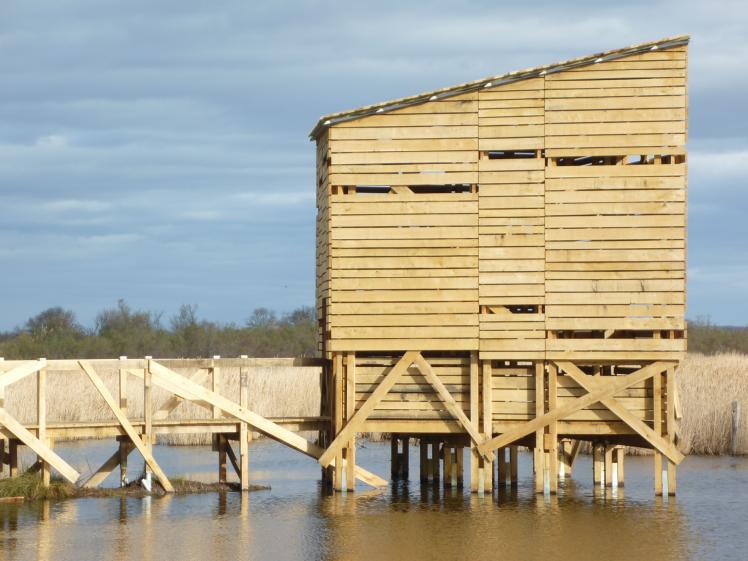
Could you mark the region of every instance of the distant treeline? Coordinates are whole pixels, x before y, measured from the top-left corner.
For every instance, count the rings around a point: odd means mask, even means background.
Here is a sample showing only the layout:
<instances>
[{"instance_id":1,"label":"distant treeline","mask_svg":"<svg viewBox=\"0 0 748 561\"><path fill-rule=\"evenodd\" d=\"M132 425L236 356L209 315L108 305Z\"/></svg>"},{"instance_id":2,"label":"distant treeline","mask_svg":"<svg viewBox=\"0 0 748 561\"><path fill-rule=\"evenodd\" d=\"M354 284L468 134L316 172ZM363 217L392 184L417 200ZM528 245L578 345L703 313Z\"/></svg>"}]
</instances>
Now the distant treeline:
<instances>
[{"instance_id":1,"label":"distant treeline","mask_svg":"<svg viewBox=\"0 0 748 561\"><path fill-rule=\"evenodd\" d=\"M242 325L217 323L198 319L196 306L185 305L164 325L162 314L146 311L133 310L121 299L116 307L99 312L92 328L82 326L72 311L57 307L48 309L31 318L21 327L12 331L0 332L0 356L10 359L21 359L43 357L51 359L70 358L111 358L121 356L139 357L149 355L156 357L208 357L216 355L231 357L244 354L255 357L290 356L317 356L315 310L310 307L303 307L281 316L265 308L256 309ZM710 354L733 351L748 354L748 327L735 328L713 325L709 321L699 320L689 322L688 339L689 351Z\"/></svg>"},{"instance_id":2,"label":"distant treeline","mask_svg":"<svg viewBox=\"0 0 748 561\"><path fill-rule=\"evenodd\" d=\"M216 323L198 319L196 306L185 305L164 325L161 313L134 310L121 299L115 308L104 310L98 314L92 329L81 325L72 311L57 307L48 309L29 319L24 326L10 332L0 332L0 355L8 360L44 357L50 359L73 358L115 358L119 356L141 357L149 354L155 358L174 357L210 357L216 355L235 357L243 354L254 357L293 356L317 356L315 313L312 307L303 307L282 316L264 308L255 309L243 325Z\"/></svg>"}]
</instances>

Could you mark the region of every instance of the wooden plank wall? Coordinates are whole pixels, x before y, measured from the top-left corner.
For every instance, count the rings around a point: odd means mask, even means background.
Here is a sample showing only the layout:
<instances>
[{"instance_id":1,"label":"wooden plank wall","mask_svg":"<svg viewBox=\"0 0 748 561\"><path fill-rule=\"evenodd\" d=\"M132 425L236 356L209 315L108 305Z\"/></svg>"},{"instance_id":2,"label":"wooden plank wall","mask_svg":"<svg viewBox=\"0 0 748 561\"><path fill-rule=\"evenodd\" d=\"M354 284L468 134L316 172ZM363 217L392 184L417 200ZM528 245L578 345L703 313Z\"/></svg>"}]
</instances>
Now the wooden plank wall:
<instances>
[{"instance_id":1,"label":"wooden plank wall","mask_svg":"<svg viewBox=\"0 0 748 561\"><path fill-rule=\"evenodd\" d=\"M479 147L482 155L479 161L480 217L480 280L481 332L480 347L482 359L543 359L545 331L542 309L544 302L544 160L540 157L544 142L544 79L537 78L479 91Z\"/></svg>"},{"instance_id":2,"label":"wooden plank wall","mask_svg":"<svg viewBox=\"0 0 748 561\"><path fill-rule=\"evenodd\" d=\"M596 361L679 359L685 349L686 106L686 48L678 46L596 64L335 124L319 142L330 148L326 159L330 199L318 217L318 309L329 296L330 351L341 351L480 350L483 360L525 360L568 359ZM426 186L468 186L470 192L435 192ZM361 193L378 186L381 193Z\"/></svg>"},{"instance_id":3,"label":"wooden plank wall","mask_svg":"<svg viewBox=\"0 0 748 561\"><path fill-rule=\"evenodd\" d=\"M319 323L318 332L318 349L325 352L325 342L329 328L328 320L329 286L330 269L329 264L329 241L330 235L329 212L329 203L330 195L328 171L329 147L328 131L325 131L317 140L316 160L317 178L317 191L316 244L316 310Z\"/></svg>"},{"instance_id":4,"label":"wooden plank wall","mask_svg":"<svg viewBox=\"0 0 748 561\"><path fill-rule=\"evenodd\" d=\"M449 420L453 419L434 389L426 380L417 368L413 367L407 371L378 405L369 417L370 420L406 420L410 419L427 420ZM427 359L434 372L468 416L470 407L470 357L429 357ZM356 410L364 403L400 357L376 356L372 357L356 356Z\"/></svg>"},{"instance_id":5,"label":"wooden plank wall","mask_svg":"<svg viewBox=\"0 0 748 561\"><path fill-rule=\"evenodd\" d=\"M605 62L546 76L546 170L546 325L551 335L546 343L547 357L599 360L640 359L678 359L684 351L685 262L686 166L681 155L685 154L686 128L686 49L657 50L615 61ZM565 165L580 157L588 157L593 165Z\"/></svg>"},{"instance_id":6,"label":"wooden plank wall","mask_svg":"<svg viewBox=\"0 0 748 561\"><path fill-rule=\"evenodd\" d=\"M477 184L477 97L472 93L442 102L437 101L339 124L331 129L331 167L331 314L331 351L466 350L478 350L478 194L469 192L439 192L439 186Z\"/></svg>"}]
</instances>

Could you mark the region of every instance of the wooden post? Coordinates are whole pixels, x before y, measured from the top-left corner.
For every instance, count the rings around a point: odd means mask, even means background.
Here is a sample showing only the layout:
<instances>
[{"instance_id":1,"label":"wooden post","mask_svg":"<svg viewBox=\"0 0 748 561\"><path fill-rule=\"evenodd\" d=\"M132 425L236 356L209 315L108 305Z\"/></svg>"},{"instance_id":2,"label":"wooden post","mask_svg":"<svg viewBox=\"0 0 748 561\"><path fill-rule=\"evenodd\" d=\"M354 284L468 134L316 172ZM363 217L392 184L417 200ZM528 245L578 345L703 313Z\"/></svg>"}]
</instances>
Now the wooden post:
<instances>
[{"instance_id":1,"label":"wooden post","mask_svg":"<svg viewBox=\"0 0 748 561\"><path fill-rule=\"evenodd\" d=\"M400 469L399 464L398 441L398 437L396 434L392 434L390 438L391 474L391 479L395 480L399 477Z\"/></svg>"},{"instance_id":2,"label":"wooden post","mask_svg":"<svg viewBox=\"0 0 748 561\"><path fill-rule=\"evenodd\" d=\"M593 443L593 484L596 490L600 486L603 480L604 445L597 443Z\"/></svg>"},{"instance_id":3,"label":"wooden post","mask_svg":"<svg viewBox=\"0 0 748 561\"><path fill-rule=\"evenodd\" d=\"M657 435L662 435L662 378L661 373L657 372L653 378L653 419L654 424L653 429ZM654 454L655 486L655 496L661 496L663 491L662 470L662 454L655 449Z\"/></svg>"},{"instance_id":4,"label":"wooden post","mask_svg":"<svg viewBox=\"0 0 748 561\"><path fill-rule=\"evenodd\" d=\"M606 487L613 487L613 454L614 446L610 445L606 445L604 448L604 482Z\"/></svg>"},{"instance_id":5,"label":"wooden post","mask_svg":"<svg viewBox=\"0 0 748 561\"><path fill-rule=\"evenodd\" d=\"M355 379L356 377L355 352L348 352L346 359L346 417L347 421L351 420L355 412L355 402L356 396ZM351 438L346 449L346 491L355 491L356 442L355 433Z\"/></svg>"},{"instance_id":6,"label":"wooden post","mask_svg":"<svg viewBox=\"0 0 748 561\"><path fill-rule=\"evenodd\" d=\"M544 493L544 477L545 473L544 464L545 455L544 436L544 429L541 428L535 432L534 465L534 485L536 493ZM545 414L544 403L545 399L544 382L544 362L535 362L535 404L536 418Z\"/></svg>"},{"instance_id":7,"label":"wooden post","mask_svg":"<svg viewBox=\"0 0 748 561\"><path fill-rule=\"evenodd\" d=\"M211 363L211 367L212 391L220 395L221 375L220 367L215 365L215 361L221 359L220 355L214 355ZM219 419L221 416L221 410L217 407L213 405L212 411L214 419Z\"/></svg>"},{"instance_id":8,"label":"wooden post","mask_svg":"<svg viewBox=\"0 0 748 561\"><path fill-rule=\"evenodd\" d=\"M666 374L666 394L667 398L666 409L666 430L669 441L675 443L675 415L674 410L675 380L676 366L672 365L668 367ZM667 459L667 477L668 495L673 496L676 494L676 476L676 464Z\"/></svg>"},{"instance_id":9,"label":"wooden post","mask_svg":"<svg viewBox=\"0 0 748 561\"><path fill-rule=\"evenodd\" d=\"M456 484L458 488L463 488L464 484L464 446L457 446L455 449L456 460L455 464L456 474Z\"/></svg>"},{"instance_id":10,"label":"wooden post","mask_svg":"<svg viewBox=\"0 0 748 561\"><path fill-rule=\"evenodd\" d=\"M623 488L625 479L624 473L625 446L617 446L615 449L615 460L617 472L617 485Z\"/></svg>"},{"instance_id":11,"label":"wooden post","mask_svg":"<svg viewBox=\"0 0 748 561\"><path fill-rule=\"evenodd\" d=\"M249 490L249 439L250 437L248 424L242 421L239 426L240 464L240 487L243 492ZM240 379L240 406L246 409L249 405L248 382L248 371L246 367L240 367L239 373ZM242 355L241 358L246 359L248 355Z\"/></svg>"},{"instance_id":12,"label":"wooden post","mask_svg":"<svg viewBox=\"0 0 748 561\"><path fill-rule=\"evenodd\" d=\"M552 494L557 494L559 474L559 466L558 459L559 455L558 446L558 423L555 421L549 425L549 435L550 444L548 454L549 464L547 467L549 486L549 492ZM548 368L548 410L551 411L557 407L558 380L558 367L553 363L549 361Z\"/></svg>"},{"instance_id":13,"label":"wooden post","mask_svg":"<svg viewBox=\"0 0 748 561\"><path fill-rule=\"evenodd\" d=\"M5 440L0 433L0 478L3 477L4 471L4 466L6 462Z\"/></svg>"},{"instance_id":14,"label":"wooden post","mask_svg":"<svg viewBox=\"0 0 748 561\"><path fill-rule=\"evenodd\" d=\"M730 451L731 455L736 456L738 452L738 443L740 432L740 420L741 414L739 401L736 400L732 402L731 409L731 430Z\"/></svg>"},{"instance_id":15,"label":"wooden post","mask_svg":"<svg viewBox=\"0 0 748 561\"><path fill-rule=\"evenodd\" d=\"M216 436L218 452L218 479L219 483L225 483L227 480L227 440L225 435L219 432Z\"/></svg>"},{"instance_id":16,"label":"wooden post","mask_svg":"<svg viewBox=\"0 0 748 561\"><path fill-rule=\"evenodd\" d=\"M493 395L492 386L492 365L490 360L483 361L482 374L483 429L484 437L489 439L493 436L492 399ZM493 474L493 462L489 460L483 459L483 467L484 493L493 493L494 472Z\"/></svg>"},{"instance_id":17,"label":"wooden post","mask_svg":"<svg viewBox=\"0 0 748 561\"><path fill-rule=\"evenodd\" d=\"M336 438L343 426L344 403L343 402L343 353L335 353L333 358L334 390L334 412L335 426L334 434ZM337 491L344 491L343 470L343 452L341 448L335 456L334 481L334 489Z\"/></svg>"},{"instance_id":18,"label":"wooden post","mask_svg":"<svg viewBox=\"0 0 748 561\"><path fill-rule=\"evenodd\" d=\"M16 477L19 475L18 464L18 440L12 437L9 441L9 456L8 460L9 468L9 477Z\"/></svg>"},{"instance_id":19,"label":"wooden post","mask_svg":"<svg viewBox=\"0 0 748 561\"><path fill-rule=\"evenodd\" d=\"M408 481L409 475L409 435L404 435L400 437L402 450L399 461L400 469L400 477Z\"/></svg>"},{"instance_id":20,"label":"wooden post","mask_svg":"<svg viewBox=\"0 0 748 561\"><path fill-rule=\"evenodd\" d=\"M513 445L509 447L510 457L509 456L510 467L510 479L511 487L516 488L518 485L518 450L517 446Z\"/></svg>"},{"instance_id":21,"label":"wooden post","mask_svg":"<svg viewBox=\"0 0 748 561\"><path fill-rule=\"evenodd\" d=\"M498 448L497 451L497 462L498 466L497 469L498 473L497 486L501 488L506 487L507 473L506 448Z\"/></svg>"},{"instance_id":22,"label":"wooden post","mask_svg":"<svg viewBox=\"0 0 748 561\"><path fill-rule=\"evenodd\" d=\"M420 460L419 464L420 472L420 480L422 483L428 481L428 445L422 435L419 442L419 454Z\"/></svg>"},{"instance_id":23,"label":"wooden post","mask_svg":"<svg viewBox=\"0 0 748 561\"><path fill-rule=\"evenodd\" d=\"M46 392L46 376L47 372L46 368L41 368L37 373L37 438L46 445L52 448L46 437L46 419L47 415ZM50 482L50 466L40 457L36 457L40 465L42 484L44 486L48 486ZM47 361L41 357L40 361Z\"/></svg>"},{"instance_id":24,"label":"wooden post","mask_svg":"<svg viewBox=\"0 0 748 561\"><path fill-rule=\"evenodd\" d=\"M476 431L480 431L479 417L480 413L480 381L479 383L480 368L478 352L472 351L470 357L470 419L472 424ZM471 492L476 493L479 491L480 462L480 458L475 445L471 440L470 449L470 468Z\"/></svg>"},{"instance_id":25,"label":"wooden post","mask_svg":"<svg viewBox=\"0 0 748 561\"><path fill-rule=\"evenodd\" d=\"M444 465L443 478L443 483L445 488L452 488L453 470L453 449L450 443L445 442L443 448Z\"/></svg>"},{"instance_id":26,"label":"wooden post","mask_svg":"<svg viewBox=\"0 0 748 561\"><path fill-rule=\"evenodd\" d=\"M130 450L128 439L122 438L118 438L119 458L120 480L120 487L125 487L128 483L127 475L128 463L128 457ZM128 407L127 390L127 371L122 363L118 371L119 387L118 386L119 395L119 406L125 416L127 414ZM127 360L127 356L120 356L118 360L123 361Z\"/></svg>"},{"instance_id":27,"label":"wooden post","mask_svg":"<svg viewBox=\"0 0 748 561\"><path fill-rule=\"evenodd\" d=\"M152 385L151 356L146 356L146 367L144 373L144 387L143 410L144 418L143 443L149 453L152 454L153 439L152 438ZM151 472L150 466L146 463L143 467L147 478Z\"/></svg>"}]
</instances>

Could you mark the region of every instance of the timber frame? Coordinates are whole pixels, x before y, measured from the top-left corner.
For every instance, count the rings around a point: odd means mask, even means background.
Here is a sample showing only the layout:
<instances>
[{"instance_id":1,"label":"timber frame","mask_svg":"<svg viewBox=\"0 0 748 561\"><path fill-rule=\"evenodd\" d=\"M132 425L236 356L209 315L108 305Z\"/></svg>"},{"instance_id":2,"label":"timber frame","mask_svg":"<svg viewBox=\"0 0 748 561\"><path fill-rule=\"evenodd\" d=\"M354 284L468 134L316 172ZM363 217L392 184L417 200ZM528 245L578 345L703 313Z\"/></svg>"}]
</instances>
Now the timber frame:
<instances>
[{"instance_id":1,"label":"timber frame","mask_svg":"<svg viewBox=\"0 0 748 561\"><path fill-rule=\"evenodd\" d=\"M310 134L317 147L317 304L320 351L329 362L321 411L331 418L320 460L326 478L337 490L352 489L339 460L354 459L357 432L383 432L393 434L393 474L408 473L405 452L410 437L421 440L421 478L439 479L436 463L442 457L445 481L461 481L461 449L469 447L473 490L492 491L495 480L516 483L517 445L533 448L536 491L556 493L559 479L569 475L581 441L590 441L595 451L595 482L608 485L623 481L623 445L654 449L656 494L663 493L663 466L667 466L667 493L675 493L675 466L683 459L676 446L677 399L674 372L686 349L687 36L678 36L512 73L321 117Z\"/></svg>"}]
</instances>

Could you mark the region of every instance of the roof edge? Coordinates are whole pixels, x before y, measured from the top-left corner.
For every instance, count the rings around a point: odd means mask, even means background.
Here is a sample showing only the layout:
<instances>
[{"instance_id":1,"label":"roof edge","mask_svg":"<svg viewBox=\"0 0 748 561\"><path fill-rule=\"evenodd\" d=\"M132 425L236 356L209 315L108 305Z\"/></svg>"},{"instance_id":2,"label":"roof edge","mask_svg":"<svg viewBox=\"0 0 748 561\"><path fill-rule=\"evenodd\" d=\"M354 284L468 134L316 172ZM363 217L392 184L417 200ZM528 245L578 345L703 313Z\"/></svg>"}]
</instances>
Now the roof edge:
<instances>
[{"instance_id":1,"label":"roof edge","mask_svg":"<svg viewBox=\"0 0 748 561\"><path fill-rule=\"evenodd\" d=\"M689 44L690 35L679 35L617 49L571 59L547 65L524 69L440 89L430 91L407 97L377 103L350 110L330 114L320 117L314 128L309 133L310 140L316 140L324 130L335 124L375 114L387 112L422 103L439 99L444 99L488 87L492 87L558 72L600 62L614 60L652 50L673 48Z\"/></svg>"}]
</instances>

